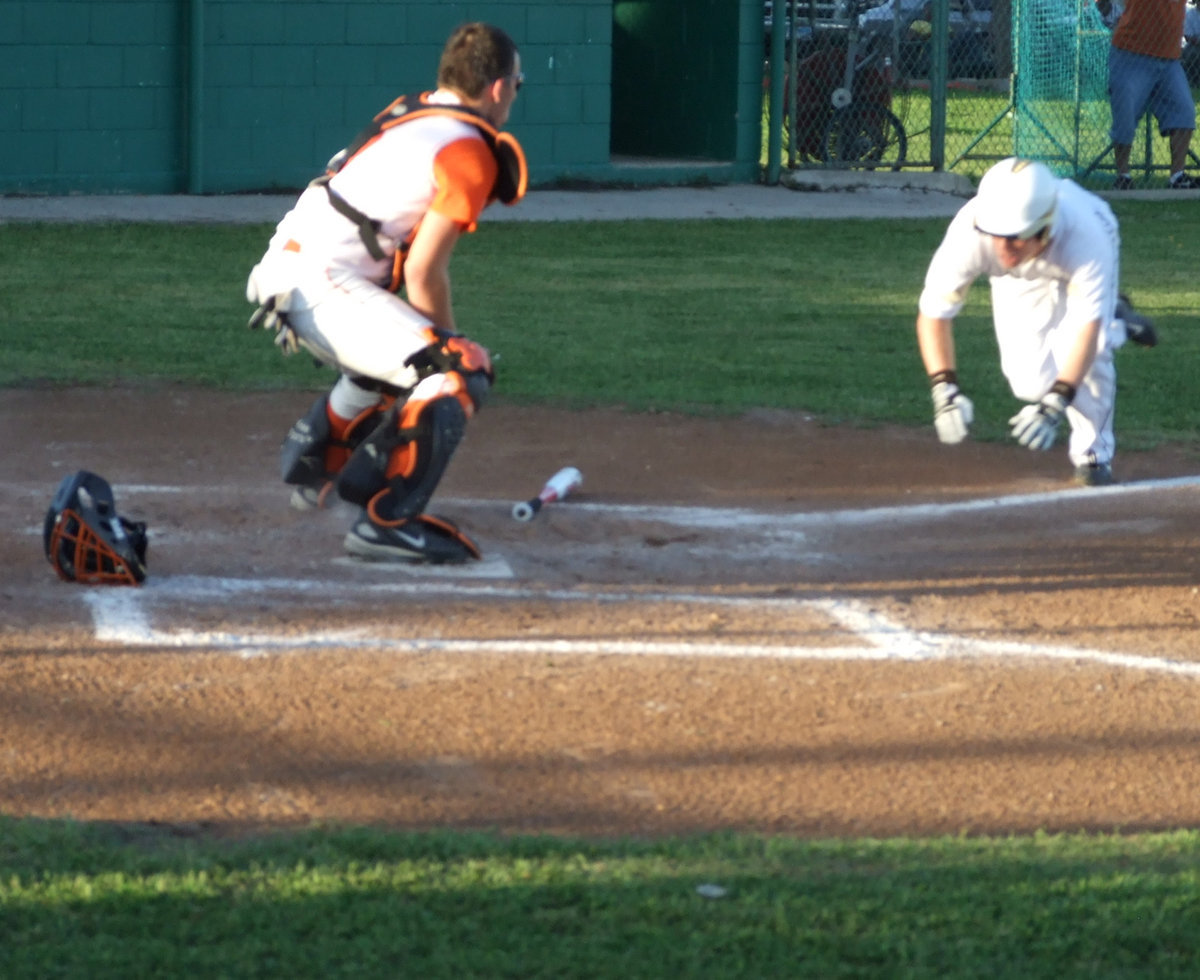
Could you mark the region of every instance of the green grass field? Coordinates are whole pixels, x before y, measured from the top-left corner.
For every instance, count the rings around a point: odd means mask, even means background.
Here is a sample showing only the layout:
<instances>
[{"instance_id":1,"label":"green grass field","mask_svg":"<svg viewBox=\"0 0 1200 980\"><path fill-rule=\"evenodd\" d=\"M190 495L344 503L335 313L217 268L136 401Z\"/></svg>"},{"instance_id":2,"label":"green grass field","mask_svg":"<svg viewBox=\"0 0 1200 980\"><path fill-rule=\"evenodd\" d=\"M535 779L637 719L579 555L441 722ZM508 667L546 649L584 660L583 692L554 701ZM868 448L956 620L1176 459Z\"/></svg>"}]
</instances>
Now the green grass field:
<instances>
[{"instance_id":1,"label":"green grass field","mask_svg":"<svg viewBox=\"0 0 1200 980\"><path fill-rule=\"evenodd\" d=\"M1052 978L1195 977L1200 969L1196 909L1200 894L1200 844L1194 832L1133 836L1070 835L996 839L809 841L730 834L671 840L590 841L443 833L393 834L363 829L314 829L299 835L230 843L182 841L159 830L0 820L0 974L9 980L28 977L419 978L835 978L839 977Z\"/></svg>"},{"instance_id":2,"label":"green grass field","mask_svg":"<svg viewBox=\"0 0 1200 980\"><path fill-rule=\"evenodd\" d=\"M944 230L944 220L840 221L781 220L523 224L491 224L463 240L455 260L455 298L461 329L491 349L497 358L497 398L515 402L728 414L758 407L804 411L836 424L928 423L928 394L914 339L915 306L926 264ZM0 226L1 385L184 383L231 388L323 388L332 378L304 356L283 359L264 333L246 331L245 277L270 235L265 226L31 225ZM1193 397L1193 366L1200 349L1193 313L1200 305L1192 243L1200 239L1200 201L1173 201L1168 209L1153 202L1122 202L1124 287L1159 323L1164 343L1153 351L1129 348L1119 353L1118 435L1123 450L1193 442L1200 431L1200 401ZM976 400L979 438L1001 439L1015 404L999 371L985 284L978 284L956 328L962 386Z\"/></svg>"},{"instance_id":3,"label":"green grass field","mask_svg":"<svg viewBox=\"0 0 1200 980\"><path fill-rule=\"evenodd\" d=\"M1194 832L983 839L808 841L729 835L669 840L586 841L329 828L251 841L181 839L161 830L0 818L0 977L655 977L1196 977L1200 973L1200 840ZM735 413L758 406L804 411L835 425L929 425L928 392L913 338L915 303L925 265L945 226L941 221L790 221L489 224L464 242L454 262L459 325L498 354L498 398L518 403ZM199 385L235 389L317 389L333 380L304 357L282 358L265 335L245 330L244 278L270 234L267 227L120 225L0 225L0 386ZM1121 451L1167 444L1199 449L1200 401L1195 395L1198 286L1193 245L1200 240L1200 201L1122 202L1124 286L1160 324L1161 347L1118 354ZM999 373L983 287L979 287L958 326L961 383L976 400L980 438L1000 439L1014 403ZM697 893L705 884L721 886L720 898Z\"/></svg>"}]
</instances>

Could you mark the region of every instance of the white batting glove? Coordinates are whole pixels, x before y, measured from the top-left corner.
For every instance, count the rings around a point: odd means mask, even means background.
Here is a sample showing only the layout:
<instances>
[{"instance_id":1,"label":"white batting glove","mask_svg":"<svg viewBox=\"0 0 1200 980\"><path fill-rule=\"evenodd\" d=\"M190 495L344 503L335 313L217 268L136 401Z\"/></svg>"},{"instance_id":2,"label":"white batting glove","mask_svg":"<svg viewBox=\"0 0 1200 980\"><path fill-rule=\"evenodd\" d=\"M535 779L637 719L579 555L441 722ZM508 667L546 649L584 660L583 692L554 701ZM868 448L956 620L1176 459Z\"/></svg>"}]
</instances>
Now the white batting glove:
<instances>
[{"instance_id":1,"label":"white batting glove","mask_svg":"<svg viewBox=\"0 0 1200 980\"><path fill-rule=\"evenodd\" d=\"M973 419L973 403L959 389L956 383L948 381L941 381L934 385L931 390L934 412L934 424L939 440L946 444L958 444L967 438Z\"/></svg>"},{"instance_id":2,"label":"white batting glove","mask_svg":"<svg viewBox=\"0 0 1200 980\"><path fill-rule=\"evenodd\" d=\"M1012 436L1020 444L1032 450L1047 450L1053 446L1059 428L1071 399L1059 389L1057 385L1037 403L1028 405L1009 420Z\"/></svg>"}]
</instances>

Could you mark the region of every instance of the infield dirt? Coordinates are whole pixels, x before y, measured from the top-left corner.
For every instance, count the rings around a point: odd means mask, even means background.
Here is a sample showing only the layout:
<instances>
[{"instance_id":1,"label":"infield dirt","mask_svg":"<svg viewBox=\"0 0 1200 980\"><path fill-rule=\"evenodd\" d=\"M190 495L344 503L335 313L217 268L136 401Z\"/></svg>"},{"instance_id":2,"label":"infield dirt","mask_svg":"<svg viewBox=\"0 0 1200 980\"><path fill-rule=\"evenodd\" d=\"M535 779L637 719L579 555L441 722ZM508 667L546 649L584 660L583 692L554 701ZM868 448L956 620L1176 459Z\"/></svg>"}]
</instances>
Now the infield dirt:
<instances>
[{"instance_id":1,"label":"infield dirt","mask_svg":"<svg viewBox=\"0 0 1200 980\"><path fill-rule=\"evenodd\" d=\"M1196 473L1196 460L1178 453L1125 454L1115 492L1068 489L1065 457L994 445L939 446L931 431L830 429L795 414L757 413L730 419L490 407L472 425L433 508L463 523L485 549L479 578L350 562L340 547L354 512L294 513L275 471L278 442L309 396L167 391L0 391L7 470L0 514L0 749L5 761L0 813L165 824L182 833L235 833L323 821L617 835L739 828L812 835L1166 828L1200 823L1197 623L1200 613L1195 482L1138 484ZM150 523L150 580L140 589L92 589L58 582L41 553L41 522L55 484L74 468L91 468L113 482L121 511ZM564 463L584 471L584 490L525 525L509 512Z\"/></svg>"},{"instance_id":2,"label":"infield dirt","mask_svg":"<svg viewBox=\"0 0 1200 980\"><path fill-rule=\"evenodd\" d=\"M1065 456L996 445L939 446L931 430L828 428L800 415L762 411L725 419L490 406L475 420L434 504L478 539L486 560L464 573L355 564L340 549L354 512L294 513L276 476L278 443L311 396L165 389L102 391L0 391L6 474L0 502L0 812L11 815L162 824L181 834L229 834L331 821L405 827L477 827L611 836L730 829L828 836L1174 828L1200 824L1200 652L1196 455L1182 451L1120 454L1118 488L1069 489ZM875 188L828 195L758 187L593 194L538 192L498 220L645 217L854 217L951 215L963 200L952 193ZM83 467L112 481L121 511L150 525L150 580L140 589L91 589L59 582L41 552L42 519L57 481ZM0 220L275 221L292 197L0 199ZM568 463L584 471L584 490L525 525L511 520L511 506Z\"/></svg>"}]
</instances>

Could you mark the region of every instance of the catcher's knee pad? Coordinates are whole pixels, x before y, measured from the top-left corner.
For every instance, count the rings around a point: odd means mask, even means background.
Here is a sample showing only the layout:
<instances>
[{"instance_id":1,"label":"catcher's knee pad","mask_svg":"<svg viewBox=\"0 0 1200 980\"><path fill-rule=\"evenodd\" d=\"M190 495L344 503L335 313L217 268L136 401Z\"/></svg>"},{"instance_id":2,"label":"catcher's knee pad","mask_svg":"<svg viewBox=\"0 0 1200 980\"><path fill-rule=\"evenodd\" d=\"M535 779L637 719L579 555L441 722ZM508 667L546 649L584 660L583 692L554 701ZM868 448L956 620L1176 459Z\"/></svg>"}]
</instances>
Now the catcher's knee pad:
<instances>
[{"instance_id":1,"label":"catcher's knee pad","mask_svg":"<svg viewBox=\"0 0 1200 980\"><path fill-rule=\"evenodd\" d=\"M380 424L354 452L338 477L337 490L342 498L363 506L384 495L372 504L378 514L389 521L406 519L422 512L440 481L465 431L467 414L457 397L442 395L427 401L410 400L399 410L394 406L386 412Z\"/></svg>"},{"instance_id":2,"label":"catcher's knee pad","mask_svg":"<svg viewBox=\"0 0 1200 980\"><path fill-rule=\"evenodd\" d=\"M422 382L434 375L441 377L444 383L449 379L457 379L453 383L469 417L481 407L495 377L490 354L482 345L464 336L430 327L426 332L430 344L411 356L407 363L415 369Z\"/></svg>"},{"instance_id":3,"label":"catcher's knee pad","mask_svg":"<svg viewBox=\"0 0 1200 980\"><path fill-rule=\"evenodd\" d=\"M332 479L343 467L353 451L370 433L384 410L381 404L366 409L347 423L335 424L329 416L329 397L327 393L317 399L304 417L293 424L286 437L281 452L281 476L285 483L303 486L318 486ZM334 428L343 429L339 436Z\"/></svg>"}]
</instances>

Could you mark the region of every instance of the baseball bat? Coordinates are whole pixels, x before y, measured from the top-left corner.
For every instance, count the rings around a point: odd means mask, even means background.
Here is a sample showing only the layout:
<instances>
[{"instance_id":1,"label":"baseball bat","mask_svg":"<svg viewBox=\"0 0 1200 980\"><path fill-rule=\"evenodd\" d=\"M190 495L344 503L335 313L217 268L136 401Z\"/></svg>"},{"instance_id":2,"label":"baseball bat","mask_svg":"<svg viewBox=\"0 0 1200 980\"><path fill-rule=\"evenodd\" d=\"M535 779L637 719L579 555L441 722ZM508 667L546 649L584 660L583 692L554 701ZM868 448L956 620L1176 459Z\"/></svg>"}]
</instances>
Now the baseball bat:
<instances>
[{"instance_id":1,"label":"baseball bat","mask_svg":"<svg viewBox=\"0 0 1200 980\"><path fill-rule=\"evenodd\" d=\"M531 521L544 504L564 499L570 493L582 484L582 476L579 470L574 467L565 467L557 472L548 480L539 494L529 500L515 504L512 511L514 519L524 522Z\"/></svg>"}]
</instances>

